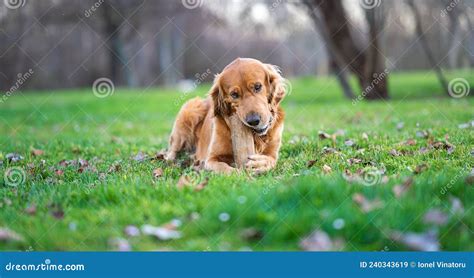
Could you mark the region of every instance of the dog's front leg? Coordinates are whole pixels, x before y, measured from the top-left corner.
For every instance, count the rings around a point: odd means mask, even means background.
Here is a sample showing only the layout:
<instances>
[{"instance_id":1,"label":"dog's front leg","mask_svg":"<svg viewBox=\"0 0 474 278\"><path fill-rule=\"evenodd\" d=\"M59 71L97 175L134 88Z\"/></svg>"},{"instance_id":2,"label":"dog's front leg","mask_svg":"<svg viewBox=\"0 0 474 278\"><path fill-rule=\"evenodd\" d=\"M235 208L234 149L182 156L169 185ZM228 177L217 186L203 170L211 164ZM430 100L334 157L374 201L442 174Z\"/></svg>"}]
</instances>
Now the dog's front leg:
<instances>
[{"instance_id":1,"label":"dog's front leg","mask_svg":"<svg viewBox=\"0 0 474 278\"><path fill-rule=\"evenodd\" d=\"M225 162L217 160L219 159L213 158L209 158L205 163L205 169L211 171L219 173L228 174L230 174L236 172L237 170L236 168L232 167L228 164Z\"/></svg>"}]
</instances>

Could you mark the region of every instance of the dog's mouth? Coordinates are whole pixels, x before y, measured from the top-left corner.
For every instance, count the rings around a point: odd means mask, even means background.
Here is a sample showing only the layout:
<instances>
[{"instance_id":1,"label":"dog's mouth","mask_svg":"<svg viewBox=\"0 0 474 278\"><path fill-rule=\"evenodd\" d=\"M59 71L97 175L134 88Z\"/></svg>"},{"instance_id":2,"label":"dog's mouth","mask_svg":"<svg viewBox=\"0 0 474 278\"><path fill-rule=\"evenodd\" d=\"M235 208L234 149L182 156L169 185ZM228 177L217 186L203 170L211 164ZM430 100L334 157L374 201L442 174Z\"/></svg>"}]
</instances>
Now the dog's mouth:
<instances>
[{"instance_id":1,"label":"dog's mouth","mask_svg":"<svg viewBox=\"0 0 474 278\"><path fill-rule=\"evenodd\" d=\"M268 125L263 128L252 128L255 133L259 136L262 136L266 134L269 128L269 125Z\"/></svg>"}]
</instances>

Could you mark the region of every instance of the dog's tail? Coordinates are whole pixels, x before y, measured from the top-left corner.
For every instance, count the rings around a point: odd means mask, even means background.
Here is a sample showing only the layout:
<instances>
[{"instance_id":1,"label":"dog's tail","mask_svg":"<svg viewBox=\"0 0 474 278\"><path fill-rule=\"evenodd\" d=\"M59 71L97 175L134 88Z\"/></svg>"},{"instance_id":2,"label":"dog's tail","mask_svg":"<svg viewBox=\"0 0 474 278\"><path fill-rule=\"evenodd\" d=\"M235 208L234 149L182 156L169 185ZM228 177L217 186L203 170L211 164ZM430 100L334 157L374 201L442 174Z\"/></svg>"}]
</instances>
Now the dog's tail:
<instances>
[{"instance_id":1,"label":"dog's tail","mask_svg":"<svg viewBox=\"0 0 474 278\"><path fill-rule=\"evenodd\" d=\"M207 114L210 108L210 102L197 97L188 101L183 105L178 114L169 140L169 148L167 158L171 160L175 159L177 153L182 150L191 151L195 150L197 128L201 125Z\"/></svg>"}]
</instances>

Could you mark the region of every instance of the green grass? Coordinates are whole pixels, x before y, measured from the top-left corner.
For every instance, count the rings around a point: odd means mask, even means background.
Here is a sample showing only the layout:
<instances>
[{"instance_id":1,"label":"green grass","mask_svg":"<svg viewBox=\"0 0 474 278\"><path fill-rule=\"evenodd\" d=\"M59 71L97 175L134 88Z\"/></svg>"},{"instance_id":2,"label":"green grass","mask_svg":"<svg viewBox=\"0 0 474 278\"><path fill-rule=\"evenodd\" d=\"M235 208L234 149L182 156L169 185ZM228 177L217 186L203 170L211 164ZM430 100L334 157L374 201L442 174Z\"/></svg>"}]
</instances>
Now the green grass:
<instances>
[{"instance_id":1,"label":"green grass","mask_svg":"<svg viewBox=\"0 0 474 278\"><path fill-rule=\"evenodd\" d=\"M222 176L206 172L199 173L201 180L208 176L209 182L204 190L197 192L190 188L179 190L176 185L180 176L193 170L183 163L175 165L149 160L140 163L132 159L140 151L151 156L167 146L167 139L179 106L188 98L205 94L208 85L200 87L195 93L183 95L171 89L117 89L113 95L103 99L95 97L89 89L47 92L17 92L0 106L0 160L4 161L0 169L0 226L14 231L23 237L23 241L0 240L0 248L6 250L111 250L110 239L126 237L134 250L299 250L299 240L315 230L322 230L332 238L344 241L343 250L408 250L407 246L389 238L392 231L423 233L435 228L442 250L474 250L474 189L465 180L473 167L474 131L473 127L461 129L457 125L474 120L474 98L455 99L442 96L434 74L422 72L392 74L390 79L391 101L354 103L343 99L336 80L328 78L302 78L292 81L292 93L283 101L287 116L280 158L276 169L256 178L245 175ZM173 219L181 219L182 238L162 242L148 235L128 238L123 229L130 224L139 227L145 224L160 226ZM348 183L343 176L345 169L355 173L369 166L373 169L385 169L386 178L371 187L359 182ZM12 166L22 167L26 173L26 182L16 187L6 185L3 179L5 171ZM366 213L352 200L355 193L362 193L368 200L379 199L384 206ZM423 215L431 209L439 209L449 217L445 224L436 225L424 223ZM88 160L91 168L80 173L77 166L59 167L60 160L76 160L80 158ZM414 177L414 183L401 198L394 197L393 187L409 178ZM442 149L419 150L433 142L447 140L455 147L453 152ZM344 130L345 134L337 137L336 143L318 138L318 130L333 134L338 130ZM242 233L247 227L261 232L262 238L252 239L242 237ZM464 213L452 213L451 198L458 198L464 206ZM450 72L449 77L464 77L474 86L474 74L466 72ZM25 159L10 165L4 156L13 152L21 154ZM120 170L104 175L114 162L122 165ZM157 168L163 168L163 178L153 178L152 171ZM415 176L413 170L425 162L427 170ZM344 219L344 228L336 229L332 223L337 219ZM324 154L323 147L334 147L340 152ZM417 130L430 132L428 138L416 137ZM43 156L31 156L32 148L43 150ZM347 160L354 157L361 158L361 163L350 165ZM220 213L227 213L231 218L225 222L219 220ZM415 145L399 144L411 138L417 140ZM36 213L24 212L28 206L36 206ZM64 211L64 217L53 217L53 211ZM325 164L333 169L328 175L322 171ZM345 139L352 139L356 146L346 146ZM405 154L400 156L389 155L393 149ZM317 160L311 168L307 166L308 160ZM402 129L395 128L399 122L405 123ZM55 174L58 169L64 170L63 176ZM363 139L363 133L368 135L368 140Z\"/></svg>"}]
</instances>

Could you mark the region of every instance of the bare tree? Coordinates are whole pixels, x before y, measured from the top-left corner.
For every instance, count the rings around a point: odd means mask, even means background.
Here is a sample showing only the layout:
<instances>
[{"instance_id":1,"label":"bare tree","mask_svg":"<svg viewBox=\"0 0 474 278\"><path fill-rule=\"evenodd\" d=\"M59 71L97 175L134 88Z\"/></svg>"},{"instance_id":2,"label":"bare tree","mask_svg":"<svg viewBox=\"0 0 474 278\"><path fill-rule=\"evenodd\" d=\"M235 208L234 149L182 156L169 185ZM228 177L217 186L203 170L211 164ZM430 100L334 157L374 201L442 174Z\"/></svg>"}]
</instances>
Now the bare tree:
<instances>
[{"instance_id":1,"label":"bare tree","mask_svg":"<svg viewBox=\"0 0 474 278\"><path fill-rule=\"evenodd\" d=\"M413 0L407 0L407 2L413 11L415 23L415 28L418 39L419 38L421 45L428 60L432 68L435 72L442 87L446 94L449 95L448 84L444 76L441 68L436 60L424 33L421 20L421 15L416 4L415 4Z\"/></svg>"},{"instance_id":2,"label":"bare tree","mask_svg":"<svg viewBox=\"0 0 474 278\"><path fill-rule=\"evenodd\" d=\"M350 23L341 0L304 0L303 2L308 8L312 19L319 30L325 29L328 34L325 38L328 51L332 59L332 67L340 72L348 68L357 78L363 92L362 94L367 100L384 99L388 99L388 94L387 81L388 75L384 65L384 58L381 52L378 36L381 30L382 22L382 16L376 14L375 9L366 11L366 16L369 28L369 40L365 47L358 44L353 37ZM315 9L321 13L324 27L315 15ZM343 83L345 78L338 78L344 88L347 86ZM351 96L344 89L346 96Z\"/></svg>"}]
</instances>

